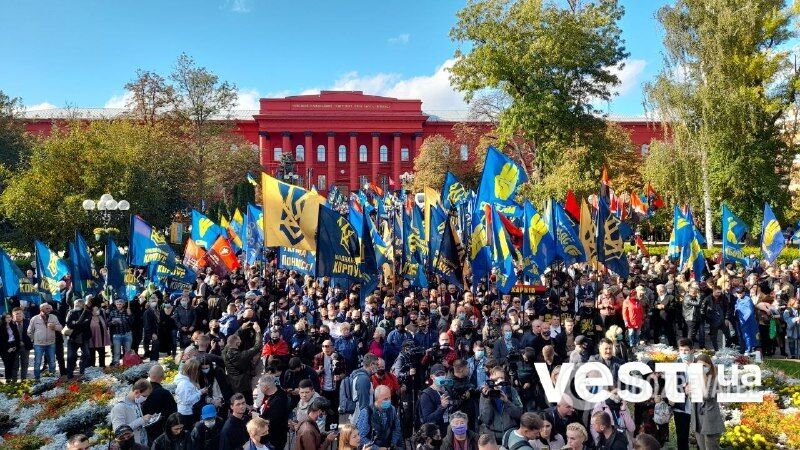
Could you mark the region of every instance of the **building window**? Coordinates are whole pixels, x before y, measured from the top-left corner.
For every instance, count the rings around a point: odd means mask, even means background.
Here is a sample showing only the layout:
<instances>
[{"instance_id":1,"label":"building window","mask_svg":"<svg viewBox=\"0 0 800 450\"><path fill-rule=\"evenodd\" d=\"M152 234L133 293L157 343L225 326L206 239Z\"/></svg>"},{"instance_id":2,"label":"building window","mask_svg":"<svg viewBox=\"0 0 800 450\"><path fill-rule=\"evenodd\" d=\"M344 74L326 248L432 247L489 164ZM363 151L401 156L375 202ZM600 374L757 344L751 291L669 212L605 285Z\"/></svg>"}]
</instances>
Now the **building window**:
<instances>
[{"instance_id":1,"label":"building window","mask_svg":"<svg viewBox=\"0 0 800 450\"><path fill-rule=\"evenodd\" d=\"M363 175L359 176L359 188L363 188L368 185L369 181L368 177L366 175Z\"/></svg>"},{"instance_id":2,"label":"building window","mask_svg":"<svg viewBox=\"0 0 800 450\"><path fill-rule=\"evenodd\" d=\"M347 149L345 145L340 145L338 148L338 158L339 162L345 162L347 159Z\"/></svg>"},{"instance_id":3,"label":"building window","mask_svg":"<svg viewBox=\"0 0 800 450\"><path fill-rule=\"evenodd\" d=\"M642 144L640 150L641 155L643 156L647 156L649 152L649 145L647 144Z\"/></svg>"},{"instance_id":4,"label":"building window","mask_svg":"<svg viewBox=\"0 0 800 450\"><path fill-rule=\"evenodd\" d=\"M379 178L380 182L380 186L385 194L389 192L389 180L387 175L380 175Z\"/></svg>"},{"instance_id":5,"label":"building window","mask_svg":"<svg viewBox=\"0 0 800 450\"><path fill-rule=\"evenodd\" d=\"M401 148L401 161L409 161L409 149L407 148Z\"/></svg>"},{"instance_id":6,"label":"building window","mask_svg":"<svg viewBox=\"0 0 800 450\"><path fill-rule=\"evenodd\" d=\"M325 162L326 158L326 149L324 145L319 145L317 148L317 158L318 162Z\"/></svg>"},{"instance_id":7,"label":"building window","mask_svg":"<svg viewBox=\"0 0 800 450\"><path fill-rule=\"evenodd\" d=\"M460 157L462 161L467 161L468 157L468 147L465 143L460 146Z\"/></svg>"},{"instance_id":8,"label":"building window","mask_svg":"<svg viewBox=\"0 0 800 450\"><path fill-rule=\"evenodd\" d=\"M304 161L305 157L305 150L303 145L298 145L296 146L295 159L297 161Z\"/></svg>"},{"instance_id":9,"label":"building window","mask_svg":"<svg viewBox=\"0 0 800 450\"><path fill-rule=\"evenodd\" d=\"M282 157L282 148L274 148L273 151L273 157L274 161L281 161Z\"/></svg>"},{"instance_id":10,"label":"building window","mask_svg":"<svg viewBox=\"0 0 800 450\"><path fill-rule=\"evenodd\" d=\"M326 190L327 188L326 175L318 175L317 180L317 190Z\"/></svg>"},{"instance_id":11,"label":"building window","mask_svg":"<svg viewBox=\"0 0 800 450\"><path fill-rule=\"evenodd\" d=\"M379 149L379 153L380 161L381 162L383 163L388 162L388 147L385 145L381 145Z\"/></svg>"},{"instance_id":12,"label":"building window","mask_svg":"<svg viewBox=\"0 0 800 450\"><path fill-rule=\"evenodd\" d=\"M359 161L362 162L367 162L367 158L368 150L366 146L367 145L362 145L360 146L359 147Z\"/></svg>"}]
</instances>

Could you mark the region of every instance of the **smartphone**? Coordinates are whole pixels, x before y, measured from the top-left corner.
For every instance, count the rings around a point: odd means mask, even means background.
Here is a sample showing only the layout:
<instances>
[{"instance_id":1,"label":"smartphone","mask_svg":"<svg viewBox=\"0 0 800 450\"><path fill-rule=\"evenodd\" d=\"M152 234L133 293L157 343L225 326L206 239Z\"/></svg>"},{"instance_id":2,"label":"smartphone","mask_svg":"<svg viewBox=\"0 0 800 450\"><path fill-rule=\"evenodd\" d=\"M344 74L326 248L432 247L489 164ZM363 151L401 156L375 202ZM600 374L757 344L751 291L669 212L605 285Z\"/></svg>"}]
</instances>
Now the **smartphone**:
<instances>
[{"instance_id":1,"label":"smartphone","mask_svg":"<svg viewBox=\"0 0 800 450\"><path fill-rule=\"evenodd\" d=\"M332 431L336 431L338 428L338 423L333 423L329 425L329 430Z\"/></svg>"}]
</instances>

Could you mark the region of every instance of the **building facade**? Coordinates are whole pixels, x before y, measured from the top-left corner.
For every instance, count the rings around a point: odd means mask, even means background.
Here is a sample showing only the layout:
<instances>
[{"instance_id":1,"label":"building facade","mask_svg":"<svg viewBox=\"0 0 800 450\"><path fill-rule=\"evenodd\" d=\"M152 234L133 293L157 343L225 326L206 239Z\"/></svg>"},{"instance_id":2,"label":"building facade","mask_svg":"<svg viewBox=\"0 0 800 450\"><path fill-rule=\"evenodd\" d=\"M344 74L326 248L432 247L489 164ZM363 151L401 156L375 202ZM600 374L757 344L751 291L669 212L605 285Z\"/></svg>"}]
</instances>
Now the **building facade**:
<instances>
[{"instance_id":1,"label":"building facade","mask_svg":"<svg viewBox=\"0 0 800 450\"><path fill-rule=\"evenodd\" d=\"M264 171L275 175L281 167L285 173L286 155L291 155L294 162L291 174L297 183L308 187L313 186L324 193L334 184L345 192L357 189L369 181L388 189L400 188L401 174L413 171L413 161L426 137L441 135L454 142L451 151L457 151L460 159L468 164L475 152L465 144L458 142L453 126L467 120L464 111L423 112L421 100L391 98L364 94L360 91L323 91L317 95L306 95L261 99L259 111L236 111L229 120L235 121L235 130L257 147ZM646 153L652 140L663 138L663 131L660 124L637 118L611 118L631 132L631 138L641 152ZM26 118L28 130L34 133L48 133L54 123L64 119L59 110L27 111ZM79 118L90 120L108 119L120 114L121 110L98 109L77 111ZM490 129L493 124L486 122L473 122L478 126ZM77 112L71 110L72 118Z\"/></svg>"}]
</instances>

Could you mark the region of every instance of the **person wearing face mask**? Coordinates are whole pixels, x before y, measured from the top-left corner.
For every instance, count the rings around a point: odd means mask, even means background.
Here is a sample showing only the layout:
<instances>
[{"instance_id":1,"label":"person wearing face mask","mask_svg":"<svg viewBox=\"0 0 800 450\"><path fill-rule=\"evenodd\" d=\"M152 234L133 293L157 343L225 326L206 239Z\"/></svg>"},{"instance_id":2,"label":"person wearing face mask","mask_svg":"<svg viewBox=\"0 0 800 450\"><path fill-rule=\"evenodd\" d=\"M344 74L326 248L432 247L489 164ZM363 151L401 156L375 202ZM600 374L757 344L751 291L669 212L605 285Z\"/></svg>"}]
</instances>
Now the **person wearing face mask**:
<instances>
[{"instance_id":1,"label":"person wearing face mask","mask_svg":"<svg viewBox=\"0 0 800 450\"><path fill-rule=\"evenodd\" d=\"M158 360L159 354L159 348L158 335L160 314L159 313L158 297L153 294L150 298L147 309L143 312L143 335L144 355L154 362Z\"/></svg>"},{"instance_id":2,"label":"person wearing face mask","mask_svg":"<svg viewBox=\"0 0 800 450\"><path fill-rule=\"evenodd\" d=\"M484 386L488 376L484 366L487 359L485 348L482 341L476 341L473 345L473 354L467 360L467 365L469 373L469 378L471 383L476 389L480 386Z\"/></svg>"},{"instance_id":3,"label":"person wearing face mask","mask_svg":"<svg viewBox=\"0 0 800 450\"><path fill-rule=\"evenodd\" d=\"M89 325L91 318L91 311L86 308L83 299L75 299L73 308L67 316L66 320L67 352L67 378L71 380L74 376L75 367L78 357L78 351L81 352L79 367L79 373L83 374L89 362L89 346L90 340L89 331Z\"/></svg>"},{"instance_id":4,"label":"person wearing face mask","mask_svg":"<svg viewBox=\"0 0 800 450\"><path fill-rule=\"evenodd\" d=\"M610 419L612 428L624 435L629 447L632 447L636 427L632 416L625 403L620 397L616 389L613 389L608 399L603 402L597 403L593 410L593 414L599 412L607 414ZM593 426L590 430L595 446L599 446L601 439L601 434Z\"/></svg>"},{"instance_id":5,"label":"person wearing face mask","mask_svg":"<svg viewBox=\"0 0 800 450\"><path fill-rule=\"evenodd\" d=\"M517 391L507 381L505 370L502 366L496 366L490 370L490 380L481 389L481 396L479 402L479 432L492 432L499 442L505 433L516 426L523 412L523 407Z\"/></svg>"},{"instance_id":6,"label":"person wearing face mask","mask_svg":"<svg viewBox=\"0 0 800 450\"><path fill-rule=\"evenodd\" d=\"M696 389L701 395L703 401L691 403L691 413L697 445L700 450L708 450L719 449L719 443L721 435L725 430L724 420L721 414L720 408L716 398L717 388L717 371L710 357L704 354L699 354L695 361L702 364L703 376L701 385L686 384L685 391L689 396Z\"/></svg>"},{"instance_id":7,"label":"person wearing face mask","mask_svg":"<svg viewBox=\"0 0 800 450\"><path fill-rule=\"evenodd\" d=\"M190 338L194 330L195 320L195 310L188 295L189 294L181 296L174 309L173 316L178 326L178 343L182 349L190 344Z\"/></svg>"},{"instance_id":8,"label":"person wearing face mask","mask_svg":"<svg viewBox=\"0 0 800 450\"><path fill-rule=\"evenodd\" d=\"M252 379L254 375L252 358L260 353L261 347L261 338L260 327L257 322L252 322L252 325L248 324L247 327L251 327L255 330L256 342L251 348L240 348L242 340L238 332L228 337L226 346L222 353L228 379L228 384L233 392L241 392L249 402L252 402Z\"/></svg>"},{"instance_id":9,"label":"person wearing face mask","mask_svg":"<svg viewBox=\"0 0 800 450\"><path fill-rule=\"evenodd\" d=\"M278 378L274 375L263 375L258 383L258 398L255 399L254 405L256 405L261 417L270 423L270 433L261 440L262 444L268 444L275 449L283 449L288 439L289 421L290 415L289 400L285 391L278 387Z\"/></svg>"},{"instance_id":10,"label":"person wearing face mask","mask_svg":"<svg viewBox=\"0 0 800 450\"><path fill-rule=\"evenodd\" d=\"M386 361L382 358L378 358L378 364L376 372L370 377L374 389L381 385L387 386L391 391L393 404L397 405L399 399L401 394L401 387L397 378L394 374L386 370Z\"/></svg>"},{"instance_id":11,"label":"person wearing face mask","mask_svg":"<svg viewBox=\"0 0 800 450\"><path fill-rule=\"evenodd\" d=\"M692 404L688 396L686 396L685 401L678 403L671 403L673 407L673 414L675 426L677 446L678 450L689 450L689 440ZM693 345L691 339L683 338L678 341L678 361L687 364L694 362L694 358ZM677 379L677 388L678 392L684 392L684 388L686 383L686 376L685 372L679 372Z\"/></svg>"},{"instance_id":12,"label":"person wearing face mask","mask_svg":"<svg viewBox=\"0 0 800 450\"><path fill-rule=\"evenodd\" d=\"M391 393L387 387L379 386L374 393L374 401L360 412L355 424L361 437L361 441L371 450L398 450L403 448L403 439L399 416L397 410L391 403Z\"/></svg>"},{"instance_id":13,"label":"person wearing face mask","mask_svg":"<svg viewBox=\"0 0 800 450\"><path fill-rule=\"evenodd\" d=\"M217 416L217 410L213 405L207 404L202 408L200 420L194 426L191 432L191 441L194 450L218 450L220 447L220 434L224 423L222 419Z\"/></svg>"},{"instance_id":14,"label":"person wearing face mask","mask_svg":"<svg viewBox=\"0 0 800 450\"><path fill-rule=\"evenodd\" d=\"M328 402L323 398L318 398L311 402L308 408L308 413L306 419L299 424L297 431L297 436L294 441L293 450L322 450L326 447L338 437L337 431L323 432L325 425L325 412L330 406Z\"/></svg>"},{"instance_id":15,"label":"person wearing face mask","mask_svg":"<svg viewBox=\"0 0 800 450\"><path fill-rule=\"evenodd\" d=\"M442 443L442 438L439 429L433 424L422 424L413 437L414 445L414 450L440 450Z\"/></svg>"},{"instance_id":16,"label":"person wearing face mask","mask_svg":"<svg viewBox=\"0 0 800 450\"><path fill-rule=\"evenodd\" d=\"M462 412L456 411L450 415L446 434L441 441L440 450L478 450L478 435L473 431L469 430L468 424L469 422L467 415Z\"/></svg>"},{"instance_id":17,"label":"person wearing face mask","mask_svg":"<svg viewBox=\"0 0 800 450\"><path fill-rule=\"evenodd\" d=\"M151 385L146 379L140 379L133 383L130 392L112 408L111 415L111 419L112 429L117 429L121 426L126 425L132 429L135 442L147 446L149 442L145 427L151 420L152 415L142 413L141 406L153 389Z\"/></svg>"},{"instance_id":18,"label":"person wearing face mask","mask_svg":"<svg viewBox=\"0 0 800 450\"><path fill-rule=\"evenodd\" d=\"M268 360L276 358L281 362L281 366L285 367L289 360L290 356L289 345L283 338L277 328L273 326L269 333L269 339L264 344L261 355L265 360L265 366Z\"/></svg>"},{"instance_id":19,"label":"person wearing face mask","mask_svg":"<svg viewBox=\"0 0 800 450\"><path fill-rule=\"evenodd\" d=\"M735 309L737 332L739 339L740 348L742 353L749 353L754 351L759 347L758 334L758 324L755 305L742 286L737 286L734 290L736 298Z\"/></svg>"},{"instance_id":20,"label":"person wearing face mask","mask_svg":"<svg viewBox=\"0 0 800 450\"><path fill-rule=\"evenodd\" d=\"M303 364L299 357L292 357L289 361L288 368L283 373L281 380L281 387L289 394L290 402L290 408L294 408L300 399L299 394L299 385L301 381L310 380L315 391L320 390L319 380L318 376L312 368Z\"/></svg>"},{"instance_id":21,"label":"person wearing face mask","mask_svg":"<svg viewBox=\"0 0 800 450\"><path fill-rule=\"evenodd\" d=\"M134 439L134 433L130 426L126 425L122 425L114 430L114 439L109 443L108 450L149 450L148 446L137 443ZM87 437L86 442L89 442Z\"/></svg>"},{"instance_id":22,"label":"person wearing face mask","mask_svg":"<svg viewBox=\"0 0 800 450\"><path fill-rule=\"evenodd\" d=\"M406 330L405 322L403 317L397 317L395 320L395 329L388 334L384 348L384 354L383 356L389 366L391 366L400 352L401 346L406 340L413 339L413 335Z\"/></svg>"},{"instance_id":23,"label":"person wearing face mask","mask_svg":"<svg viewBox=\"0 0 800 450\"><path fill-rule=\"evenodd\" d=\"M518 339L513 336L513 332L510 323L505 323L502 327L502 334L501 339L499 339L495 342L492 354L498 364L505 364L510 353L520 351L520 343Z\"/></svg>"},{"instance_id":24,"label":"person wearing face mask","mask_svg":"<svg viewBox=\"0 0 800 450\"><path fill-rule=\"evenodd\" d=\"M431 385L422 391L419 398L419 406L420 422L425 423L431 423L438 426L441 434L445 434L447 427L451 405L451 400L446 390L447 386L451 384L452 380L447 377L447 372L445 368L442 364L435 364L431 369Z\"/></svg>"},{"instance_id":25,"label":"person wearing face mask","mask_svg":"<svg viewBox=\"0 0 800 450\"><path fill-rule=\"evenodd\" d=\"M159 364L155 364L150 369L148 373L148 380L151 386L151 392L144 401L141 406L142 413L151 415L160 414L159 420L146 428L148 438L148 442L153 442L161 433L167 418L173 413L177 412L177 405L172 393L163 388L162 383L165 376L163 367Z\"/></svg>"}]
</instances>

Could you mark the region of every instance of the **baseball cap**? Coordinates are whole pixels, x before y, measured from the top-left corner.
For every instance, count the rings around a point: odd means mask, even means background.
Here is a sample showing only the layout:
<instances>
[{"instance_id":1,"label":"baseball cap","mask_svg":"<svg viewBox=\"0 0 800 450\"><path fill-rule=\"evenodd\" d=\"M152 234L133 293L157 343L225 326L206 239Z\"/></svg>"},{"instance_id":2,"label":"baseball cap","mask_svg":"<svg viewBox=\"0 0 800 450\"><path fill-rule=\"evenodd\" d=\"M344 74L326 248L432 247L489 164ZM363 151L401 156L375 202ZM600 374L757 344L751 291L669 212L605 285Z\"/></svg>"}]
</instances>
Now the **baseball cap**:
<instances>
[{"instance_id":1,"label":"baseball cap","mask_svg":"<svg viewBox=\"0 0 800 450\"><path fill-rule=\"evenodd\" d=\"M447 373L445 366L437 363L432 366L431 371L430 370L431 375L443 375Z\"/></svg>"},{"instance_id":2,"label":"baseball cap","mask_svg":"<svg viewBox=\"0 0 800 450\"><path fill-rule=\"evenodd\" d=\"M119 425L121 426L117 427L114 433L115 438L119 438L127 433L129 433L133 434L133 429L128 425Z\"/></svg>"},{"instance_id":3,"label":"baseball cap","mask_svg":"<svg viewBox=\"0 0 800 450\"><path fill-rule=\"evenodd\" d=\"M574 339L574 343L576 346L584 344L587 340L585 336L583 335L579 335Z\"/></svg>"},{"instance_id":4,"label":"baseball cap","mask_svg":"<svg viewBox=\"0 0 800 450\"><path fill-rule=\"evenodd\" d=\"M201 419L205 420L208 419L216 418L217 414L217 412L215 406L211 404L207 404L202 408L201 413Z\"/></svg>"}]
</instances>

